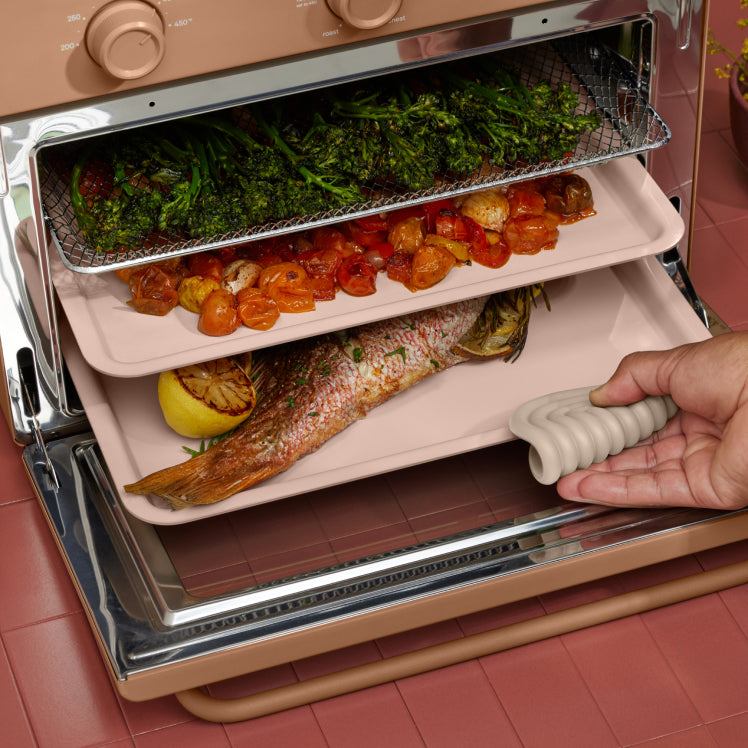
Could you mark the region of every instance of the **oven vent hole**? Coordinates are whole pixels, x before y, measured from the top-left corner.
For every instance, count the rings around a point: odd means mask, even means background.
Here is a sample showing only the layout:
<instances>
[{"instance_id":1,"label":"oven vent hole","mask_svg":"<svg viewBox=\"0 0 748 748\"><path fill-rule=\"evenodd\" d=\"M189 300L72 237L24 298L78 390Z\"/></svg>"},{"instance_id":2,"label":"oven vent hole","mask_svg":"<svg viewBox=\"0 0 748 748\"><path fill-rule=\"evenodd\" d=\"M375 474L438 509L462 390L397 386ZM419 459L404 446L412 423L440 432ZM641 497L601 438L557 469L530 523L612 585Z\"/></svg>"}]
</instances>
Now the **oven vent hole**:
<instances>
[{"instance_id":1,"label":"oven vent hole","mask_svg":"<svg viewBox=\"0 0 748 748\"><path fill-rule=\"evenodd\" d=\"M20 349L17 355L17 362L22 393L24 414L29 417L39 412L40 406L38 387L33 353L30 348L26 347Z\"/></svg>"}]
</instances>

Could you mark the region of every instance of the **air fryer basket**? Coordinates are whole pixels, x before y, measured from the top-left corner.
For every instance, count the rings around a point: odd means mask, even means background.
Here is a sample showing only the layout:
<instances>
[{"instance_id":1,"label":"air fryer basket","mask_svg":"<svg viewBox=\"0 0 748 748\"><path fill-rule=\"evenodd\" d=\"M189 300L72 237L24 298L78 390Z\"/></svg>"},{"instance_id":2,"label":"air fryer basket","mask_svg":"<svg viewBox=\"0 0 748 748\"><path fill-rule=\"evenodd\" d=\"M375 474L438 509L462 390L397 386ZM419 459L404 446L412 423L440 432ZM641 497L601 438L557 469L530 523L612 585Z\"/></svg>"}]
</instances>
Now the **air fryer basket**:
<instances>
[{"instance_id":1,"label":"air fryer basket","mask_svg":"<svg viewBox=\"0 0 748 748\"><path fill-rule=\"evenodd\" d=\"M437 175L433 189L410 192L389 181L380 179L364 186L366 201L323 212L255 225L242 226L227 234L186 238L166 230L146 236L137 246L122 247L110 252L98 251L87 243L76 221L69 191L69 161L56 157L55 148L44 150L44 175L41 188L47 222L66 267L81 272L97 272L175 254L181 254L273 236L381 211L393 206L410 204L433 198L450 196L490 186L591 165L607 159L656 148L668 142L671 132L637 87L630 65L588 35L576 35L553 42L545 42L526 48L496 53L496 62L520 70L522 82L529 87L545 80L554 86L568 84L579 97L578 113L600 112L602 123L597 129L582 135L573 154L559 160L525 164L515 163L500 169L486 164L468 177L456 179L449 175ZM107 182L107 176L102 174L101 182Z\"/></svg>"}]
</instances>

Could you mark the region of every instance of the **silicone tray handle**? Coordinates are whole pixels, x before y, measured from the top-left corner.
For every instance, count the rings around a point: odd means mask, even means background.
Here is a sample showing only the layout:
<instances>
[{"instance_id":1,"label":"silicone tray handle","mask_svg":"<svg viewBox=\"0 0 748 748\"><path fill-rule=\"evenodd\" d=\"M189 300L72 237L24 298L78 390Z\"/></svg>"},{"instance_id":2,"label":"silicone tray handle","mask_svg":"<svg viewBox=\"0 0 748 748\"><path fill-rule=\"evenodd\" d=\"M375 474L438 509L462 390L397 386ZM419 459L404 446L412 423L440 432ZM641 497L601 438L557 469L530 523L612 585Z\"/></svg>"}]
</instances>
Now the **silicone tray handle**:
<instances>
[{"instance_id":1,"label":"silicone tray handle","mask_svg":"<svg viewBox=\"0 0 748 748\"><path fill-rule=\"evenodd\" d=\"M651 396L629 406L596 407L589 402L589 393L594 387L584 387L548 394L529 401L515 410L510 419L509 427L516 436L530 443L529 461L532 474L541 483L548 485L554 483L562 476L587 467L636 444L662 428L678 409L669 396Z\"/></svg>"},{"instance_id":2,"label":"silicone tray handle","mask_svg":"<svg viewBox=\"0 0 748 748\"><path fill-rule=\"evenodd\" d=\"M473 659L679 602L748 582L748 560L729 565L545 615L425 648L260 693L232 699L215 698L196 688L177 693L176 697L185 709L201 719L216 722L239 722L274 713Z\"/></svg>"}]
</instances>

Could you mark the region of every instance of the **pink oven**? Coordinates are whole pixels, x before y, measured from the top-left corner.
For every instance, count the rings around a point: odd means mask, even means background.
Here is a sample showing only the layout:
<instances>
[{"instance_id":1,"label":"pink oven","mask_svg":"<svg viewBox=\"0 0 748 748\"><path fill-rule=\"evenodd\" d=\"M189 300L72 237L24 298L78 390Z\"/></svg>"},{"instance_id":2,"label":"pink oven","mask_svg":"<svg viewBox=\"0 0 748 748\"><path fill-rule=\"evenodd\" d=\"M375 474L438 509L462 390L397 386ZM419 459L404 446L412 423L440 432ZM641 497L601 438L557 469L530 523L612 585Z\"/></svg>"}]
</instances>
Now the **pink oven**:
<instances>
[{"instance_id":1,"label":"pink oven","mask_svg":"<svg viewBox=\"0 0 748 748\"><path fill-rule=\"evenodd\" d=\"M526 444L513 439L508 420L518 405L542 394L601 382L626 352L703 339L711 333L687 272L701 103L705 6L688 0L592 0L555 2L375 0L285 0L276 3L116 0L78 7L46 1L16 8L5 42L6 61L0 99L2 229L0 239L4 413L16 441L25 445L25 464L120 694L138 701L176 692L186 707L209 719L240 719L479 654L735 582L729 575L709 576L569 618L503 631L236 704L215 702L198 690L204 684L745 538L745 515L685 510L614 510L566 503L529 473ZM126 145L150 132L187 133L206 154L212 141L194 136L193 123L219 117L251 132L258 112L282 112L287 139L297 121L309 123L317 101L389 84L406 76L428 91L445 92L444 82L477 70L510 70L527 92L542 84L574 93L575 115L593 118L567 151L549 158L519 158L405 188L385 174L372 174L360 200L235 222L230 230L182 232L160 224L125 242L119 236L127 217L117 213L95 244L76 212L77 165L84 153L88 170L113 141ZM221 357L260 352L328 333L542 284L550 307L537 300L516 359L465 363L438 374L389 400L281 472L222 501L175 510L157 496L129 494L123 486L183 458L185 440L163 424L156 389L159 372ZM375 294L359 298L339 293L309 313L284 315L274 327L211 337L197 331L194 314L179 307L163 317L135 313L120 275L149 264L276 240L344 222L572 171L588 180L596 215L562 227L555 250L511 258L502 268L463 264L436 285L414 292L382 276ZM227 570L210 567L211 550L227 533L243 548L243 557ZM87 173L88 183L114 178L105 169ZM20 31L35 28L34 45Z\"/></svg>"}]
</instances>

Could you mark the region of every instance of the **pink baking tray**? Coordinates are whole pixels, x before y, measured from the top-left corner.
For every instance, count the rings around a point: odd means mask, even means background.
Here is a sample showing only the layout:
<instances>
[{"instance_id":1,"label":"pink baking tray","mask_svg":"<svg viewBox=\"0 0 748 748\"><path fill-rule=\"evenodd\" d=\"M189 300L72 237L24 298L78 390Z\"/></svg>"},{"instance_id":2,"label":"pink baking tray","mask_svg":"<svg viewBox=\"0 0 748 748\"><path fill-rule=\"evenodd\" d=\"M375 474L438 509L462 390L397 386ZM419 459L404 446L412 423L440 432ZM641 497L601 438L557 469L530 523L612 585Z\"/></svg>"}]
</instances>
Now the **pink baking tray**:
<instances>
[{"instance_id":1,"label":"pink baking tray","mask_svg":"<svg viewBox=\"0 0 748 748\"><path fill-rule=\"evenodd\" d=\"M532 256L514 256L499 270L473 265L456 268L446 279L432 289L414 293L380 275L376 295L358 299L339 292L335 300L319 303L315 312L296 315L286 313L269 331L255 331L245 328L223 338L210 338L197 331L197 316L179 307L163 318L138 314L125 304L130 295L126 285L113 274L77 274L64 267L56 251L50 252L53 282L83 356L90 366L105 374L118 377L140 377L171 368L251 350L379 319L403 314L467 298L604 267L664 251L678 244L685 227L679 214L635 157L624 157L582 171L592 188L597 216L563 227L556 249Z\"/></svg>"},{"instance_id":2,"label":"pink baking tray","mask_svg":"<svg viewBox=\"0 0 748 748\"><path fill-rule=\"evenodd\" d=\"M134 516L152 524L180 524L507 441L513 438L507 426L512 411L523 402L546 393L599 383L611 373L623 355L634 350L662 348L706 338L709 333L654 257L555 280L545 285L553 308L550 312L541 304L533 312L528 342L520 358L512 365L502 361L466 362L431 377L385 403L279 475L217 504L174 511L158 498L119 493L123 506ZM182 445L196 448L200 442L187 440L171 431L162 418L157 399L155 375L136 378L108 377L90 368L69 334L64 345L64 356L117 489L149 473L187 458Z\"/></svg>"}]
</instances>

